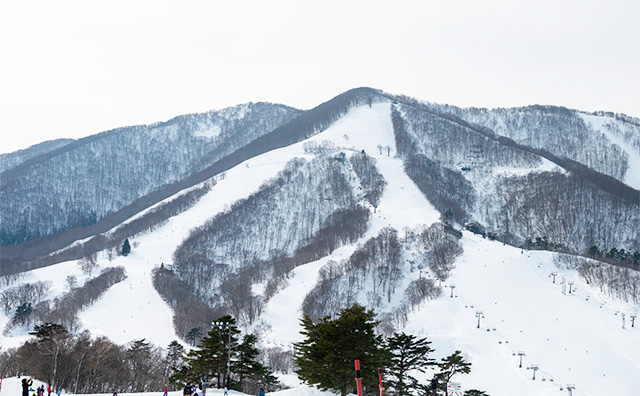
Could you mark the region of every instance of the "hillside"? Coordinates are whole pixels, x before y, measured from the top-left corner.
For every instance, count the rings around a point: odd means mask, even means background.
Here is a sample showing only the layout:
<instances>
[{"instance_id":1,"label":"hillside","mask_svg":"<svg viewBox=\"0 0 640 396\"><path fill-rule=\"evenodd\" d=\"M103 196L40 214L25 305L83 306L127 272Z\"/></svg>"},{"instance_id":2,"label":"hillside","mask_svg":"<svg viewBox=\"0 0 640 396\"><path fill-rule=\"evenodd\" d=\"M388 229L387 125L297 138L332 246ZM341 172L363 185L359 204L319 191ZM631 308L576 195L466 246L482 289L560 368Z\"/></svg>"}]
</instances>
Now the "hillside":
<instances>
[{"instance_id":1,"label":"hillside","mask_svg":"<svg viewBox=\"0 0 640 396\"><path fill-rule=\"evenodd\" d=\"M431 339L439 359L459 348L472 363L472 374L456 378L466 389L477 388L496 395L560 395L567 384L576 384L575 395L632 394L640 384L635 374L640 372L638 326L631 328L628 317L639 312L640 295L625 291L613 299L611 290L586 283L582 267L563 265L564 254L523 249L527 240L544 236L562 245L565 253L582 253L589 247L638 249L640 206L567 169L531 147L510 144L469 123L425 110L408 100L369 91L332 116L306 125L322 125L303 140L255 156L191 188L208 184L208 188L190 207L130 239L133 247L128 257L99 254L93 276L83 272L75 259L4 279L0 293L25 283L51 282L35 303L50 301L68 291L66 276L75 275L80 286L105 268L124 267L127 278L107 287L100 297L77 313L78 330L86 329L122 344L143 338L163 347L185 335L176 325L176 320L206 325L219 313L232 311L244 329L259 333L263 345L287 348L301 337L299 320L303 312L319 316L356 302L375 309L383 325L380 331L402 330ZM198 311L185 315L165 291L155 289L153 272L162 265L210 307L210 311ZM26 326L9 326L10 312L0 314L0 326L8 330L0 338L3 348L17 346L28 338ZM365 228L356 228L345 237L341 213L357 207L366 208ZM460 230L468 221L482 224L490 238ZM518 351L525 351L525 366L539 365L535 383L531 378L532 371L518 368ZM430 292L417 298L411 294L418 283L429 285ZM224 292L226 286L243 289L243 299ZM572 294L562 293L561 281L572 282ZM627 152L628 163L634 163L640 155ZM626 329L621 326L621 314L627 315ZM46 318L49 313L44 308L36 314ZM620 183L629 175L618 173ZM557 272L556 284L549 275Z\"/></svg>"},{"instance_id":2,"label":"hillside","mask_svg":"<svg viewBox=\"0 0 640 396\"><path fill-rule=\"evenodd\" d=\"M4 245L16 244L74 227L91 225L108 215L116 212L140 198L203 169L232 152L299 115L300 111L284 106L261 103L252 103L218 111L181 116L163 123L122 128L81 139L33 157L3 171L0 181L0 209L3 215L0 242Z\"/></svg>"}]
</instances>

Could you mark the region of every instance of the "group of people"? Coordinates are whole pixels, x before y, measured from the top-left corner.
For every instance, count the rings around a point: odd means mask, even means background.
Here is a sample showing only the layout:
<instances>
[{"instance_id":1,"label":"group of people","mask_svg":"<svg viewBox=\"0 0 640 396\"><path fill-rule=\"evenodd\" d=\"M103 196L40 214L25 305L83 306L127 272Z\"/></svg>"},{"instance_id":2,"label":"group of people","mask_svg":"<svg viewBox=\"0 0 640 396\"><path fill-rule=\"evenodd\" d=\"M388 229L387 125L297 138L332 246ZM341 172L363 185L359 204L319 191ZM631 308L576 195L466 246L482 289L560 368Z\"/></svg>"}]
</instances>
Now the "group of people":
<instances>
[{"instance_id":1,"label":"group of people","mask_svg":"<svg viewBox=\"0 0 640 396\"><path fill-rule=\"evenodd\" d=\"M41 385L35 390L30 387L33 385L33 378L26 379L28 378L22 378L22 396L29 396L29 392L32 391L34 396L45 396L45 386ZM53 389L51 385L48 385L46 388L47 396L51 396ZM57 396L60 396L61 390L57 390Z\"/></svg>"},{"instance_id":2,"label":"group of people","mask_svg":"<svg viewBox=\"0 0 640 396\"><path fill-rule=\"evenodd\" d=\"M206 386L202 382L198 385L191 385L188 381L184 387L183 392L183 396L205 396L206 392ZM262 387L258 393L258 396L266 396L266 393ZM228 388L224 386L223 395L228 396ZM167 389L165 385L164 392L165 392L163 396L167 396Z\"/></svg>"},{"instance_id":3,"label":"group of people","mask_svg":"<svg viewBox=\"0 0 640 396\"><path fill-rule=\"evenodd\" d=\"M187 382L183 390L183 396L204 396L206 393L206 386L201 383L198 385L193 384L192 386L189 382Z\"/></svg>"}]
</instances>

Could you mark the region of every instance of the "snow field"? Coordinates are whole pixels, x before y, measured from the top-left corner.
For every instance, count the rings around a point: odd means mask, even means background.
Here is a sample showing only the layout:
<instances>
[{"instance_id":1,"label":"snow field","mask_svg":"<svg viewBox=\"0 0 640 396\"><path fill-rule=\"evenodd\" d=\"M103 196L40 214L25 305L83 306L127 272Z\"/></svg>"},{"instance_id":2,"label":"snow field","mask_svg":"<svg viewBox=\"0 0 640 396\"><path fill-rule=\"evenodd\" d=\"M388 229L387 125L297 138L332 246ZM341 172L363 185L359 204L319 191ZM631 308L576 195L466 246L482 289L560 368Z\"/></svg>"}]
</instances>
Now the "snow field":
<instances>
[{"instance_id":1,"label":"snow field","mask_svg":"<svg viewBox=\"0 0 640 396\"><path fill-rule=\"evenodd\" d=\"M466 389L473 388L481 389L492 395L511 395L516 388L519 395L564 394L558 390L568 384L576 384L573 395L633 395L640 386L639 328L622 330L614 309L601 303L591 288L579 279L575 271L559 270L552 264L552 254L548 252L527 252L465 232L463 242L465 251L457 261L455 270L446 285L455 284L455 298L451 299L448 287L438 300L427 304L408 322L407 331L426 335L434 341L438 355L445 356L460 348L473 364L471 374L459 376ZM561 277L575 283L571 294L562 294ZM534 384L532 370L525 369L534 363L539 366ZM518 370L519 351L524 351L523 368ZM549 275L552 271L559 273L555 285ZM440 350L438 343L444 346L454 342L453 348ZM479 330L476 314L482 310Z\"/></svg>"},{"instance_id":2,"label":"snow field","mask_svg":"<svg viewBox=\"0 0 640 396\"><path fill-rule=\"evenodd\" d=\"M609 129L608 124L613 128L617 127L615 125L618 121L609 117L589 115L585 114L579 114L583 120L598 132L604 134L611 143L618 145L628 156L628 168L626 173L624 182L628 185L636 189L640 189L640 154L636 148L635 148L621 137L616 135Z\"/></svg>"}]
</instances>

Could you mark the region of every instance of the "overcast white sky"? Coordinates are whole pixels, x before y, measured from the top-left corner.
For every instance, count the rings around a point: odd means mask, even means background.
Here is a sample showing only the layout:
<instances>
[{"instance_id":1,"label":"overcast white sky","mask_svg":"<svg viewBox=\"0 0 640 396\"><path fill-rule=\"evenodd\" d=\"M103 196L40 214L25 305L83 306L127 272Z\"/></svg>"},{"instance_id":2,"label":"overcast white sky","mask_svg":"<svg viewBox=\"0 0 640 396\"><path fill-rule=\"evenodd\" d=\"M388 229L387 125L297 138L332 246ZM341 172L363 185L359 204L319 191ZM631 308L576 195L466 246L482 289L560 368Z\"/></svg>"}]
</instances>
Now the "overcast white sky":
<instances>
[{"instance_id":1,"label":"overcast white sky","mask_svg":"<svg viewBox=\"0 0 640 396\"><path fill-rule=\"evenodd\" d=\"M350 88L368 86L425 100L462 106L505 107L550 103L585 110L604 110L640 116L640 0L514 0L362 1L336 0L202 1L0 1L0 152L14 151L42 141L64 137L82 137L116 127L166 120L176 115L218 109L250 101L271 101L308 110Z\"/></svg>"}]
</instances>

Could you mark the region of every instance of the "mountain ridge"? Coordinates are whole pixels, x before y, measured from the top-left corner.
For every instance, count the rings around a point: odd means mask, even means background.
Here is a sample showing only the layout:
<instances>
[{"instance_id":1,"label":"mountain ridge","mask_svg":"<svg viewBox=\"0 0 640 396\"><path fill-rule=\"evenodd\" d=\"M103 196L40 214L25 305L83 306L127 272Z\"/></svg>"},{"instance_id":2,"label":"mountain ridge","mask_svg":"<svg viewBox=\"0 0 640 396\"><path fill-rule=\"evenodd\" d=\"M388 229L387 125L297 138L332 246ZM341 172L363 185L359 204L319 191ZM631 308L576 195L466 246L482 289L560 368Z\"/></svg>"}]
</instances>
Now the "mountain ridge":
<instances>
[{"instance_id":1,"label":"mountain ridge","mask_svg":"<svg viewBox=\"0 0 640 396\"><path fill-rule=\"evenodd\" d=\"M533 148L496 133L491 129L468 121L453 113L442 112L447 106L426 103L402 96L388 94L378 90L364 87L350 90L312 109L301 113L284 124L250 142L205 168L168 184L152 193L139 197L128 205L117 211L109 214L92 225L72 228L16 245L4 243L1 261L15 265L62 248L75 240L82 239L105 232L135 214L154 204L166 199L183 190L199 184L208 179L227 170L245 160L271 149L285 146L309 137L325 128L354 106L363 104L371 106L374 102L388 101L411 107L475 132L503 146L545 158L568 170L577 178L592 183L607 194L616 194L636 206L640 200L640 192L633 188L608 175L603 174L569 158L563 158L544 149ZM535 105L517 109L559 109L568 115L575 112L565 108ZM152 125L170 126L196 114L175 117L166 122ZM84 145L99 137L105 138L121 128L85 138ZM52 153L46 153L38 157L42 160ZM3 216L7 216L11 211L3 211ZM244 105L239 105L226 109L235 109ZM70 150L64 146L56 150ZM464 109L457 109L458 114ZM458 173L459 169L451 168Z\"/></svg>"}]
</instances>

